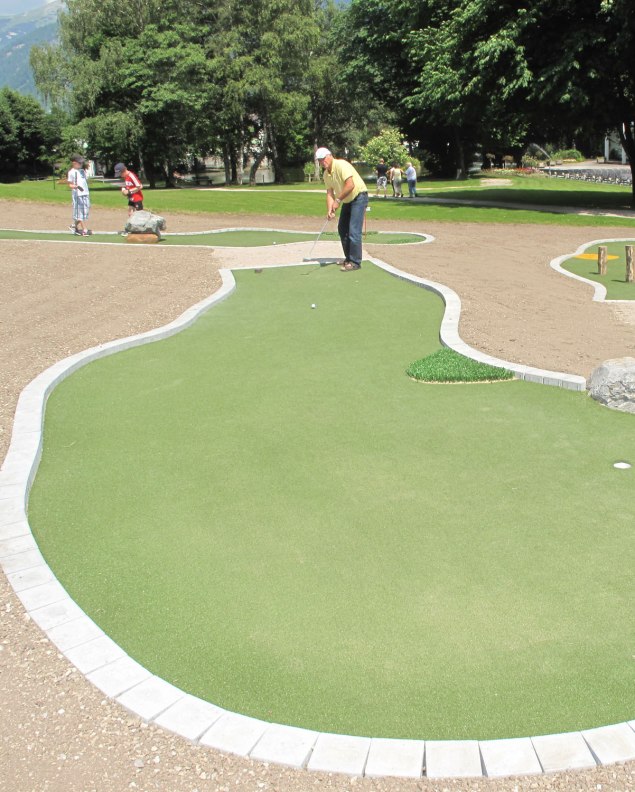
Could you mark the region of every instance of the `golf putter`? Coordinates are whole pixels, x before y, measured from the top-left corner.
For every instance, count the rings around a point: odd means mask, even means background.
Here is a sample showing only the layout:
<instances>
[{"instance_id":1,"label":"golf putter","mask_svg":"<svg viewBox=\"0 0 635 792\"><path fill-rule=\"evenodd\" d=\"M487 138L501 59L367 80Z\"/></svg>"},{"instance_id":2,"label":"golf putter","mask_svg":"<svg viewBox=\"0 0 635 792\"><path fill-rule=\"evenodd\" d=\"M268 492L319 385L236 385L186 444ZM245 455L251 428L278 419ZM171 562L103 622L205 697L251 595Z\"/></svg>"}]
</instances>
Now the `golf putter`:
<instances>
[{"instance_id":1,"label":"golf putter","mask_svg":"<svg viewBox=\"0 0 635 792\"><path fill-rule=\"evenodd\" d=\"M305 263L313 260L313 253L317 244L319 241L321 236L324 231L329 220L328 216L322 227L311 249L309 256L302 259Z\"/></svg>"}]
</instances>

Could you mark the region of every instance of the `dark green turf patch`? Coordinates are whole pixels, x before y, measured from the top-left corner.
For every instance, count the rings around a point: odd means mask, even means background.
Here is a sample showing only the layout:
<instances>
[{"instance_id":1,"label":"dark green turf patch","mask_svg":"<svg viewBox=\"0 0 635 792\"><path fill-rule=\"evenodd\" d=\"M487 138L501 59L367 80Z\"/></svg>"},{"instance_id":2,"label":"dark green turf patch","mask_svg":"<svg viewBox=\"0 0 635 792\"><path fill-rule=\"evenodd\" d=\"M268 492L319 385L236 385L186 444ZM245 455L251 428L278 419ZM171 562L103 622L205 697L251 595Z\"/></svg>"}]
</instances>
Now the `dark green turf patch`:
<instances>
[{"instance_id":1,"label":"dark green turf patch","mask_svg":"<svg viewBox=\"0 0 635 792\"><path fill-rule=\"evenodd\" d=\"M514 379L514 373L504 368L491 366L463 356L448 348L442 348L434 353L411 364L406 371L409 376L419 381L437 383L465 383L505 380Z\"/></svg>"},{"instance_id":2,"label":"dark green turf patch","mask_svg":"<svg viewBox=\"0 0 635 792\"><path fill-rule=\"evenodd\" d=\"M344 276L335 266L237 271L237 291L178 336L95 361L62 381L47 402L43 457L29 501L29 517L42 551L68 592L137 661L182 688L231 710L266 719L330 732L430 739L491 738L569 731L628 720L635 710L635 626L632 604L634 473L612 469L614 460L635 458L635 428L632 416L607 410L583 394L516 381L502 387L424 388L403 375L408 362L435 352L443 307L440 298L367 265Z\"/></svg>"},{"instance_id":3,"label":"dark green turf patch","mask_svg":"<svg viewBox=\"0 0 635 792\"><path fill-rule=\"evenodd\" d=\"M597 257L598 245L586 248L585 253L594 254L594 259L584 259L572 257L561 263L562 268L584 278L604 285L607 291L606 300L635 300L635 282L626 283L626 264L625 245L635 245L635 239L617 242L606 242L607 253L618 257L607 262L607 274L602 276L598 273Z\"/></svg>"},{"instance_id":4,"label":"dark green turf patch","mask_svg":"<svg viewBox=\"0 0 635 792\"><path fill-rule=\"evenodd\" d=\"M275 244L279 245L297 242L311 242L316 240L318 233L304 232L289 232L262 230L239 230L233 231L208 232L195 234L163 234L160 245L194 245L240 247L255 247ZM104 243L126 243L126 237L117 234L95 233L86 237L76 236L69 232L35 232L5 229L0 231L0 239L18 239ZM397 232L369 232L364 238L365 243L386 244L410 244L423 242L422 236L406 232L401 233ZM340 241L336 232L326 232L319 238L323 241Z\"/></svg>"}]
</instances>

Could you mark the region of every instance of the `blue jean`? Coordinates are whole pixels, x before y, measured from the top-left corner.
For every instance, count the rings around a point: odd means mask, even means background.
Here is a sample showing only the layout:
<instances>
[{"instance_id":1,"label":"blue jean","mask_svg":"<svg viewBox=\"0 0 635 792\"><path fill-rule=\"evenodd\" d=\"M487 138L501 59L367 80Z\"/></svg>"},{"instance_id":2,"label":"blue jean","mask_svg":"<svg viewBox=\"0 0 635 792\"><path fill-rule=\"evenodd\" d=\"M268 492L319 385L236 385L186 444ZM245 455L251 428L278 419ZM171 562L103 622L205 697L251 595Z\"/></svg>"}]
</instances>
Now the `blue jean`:
<instances>
[{"instance_id":1,"label":"blue jean","mask_svg":"<svg viewBox=\"0 0 635 792\"><path fill-rule=\"evenodd\" d=\"M408 180L409 197L417 197L416 188L416 179L412 180Z\"/></svg>"},{"instance_id":2,"label":"blue jean","mask_svg":"<svg viewBox=\"0 0 635 792\"><path fill-rule=\"evenodd\" d=\"M365 214L368 203L368 193L365 191L359 194L352 202L341 204L338 230L345 258L355 264L361 264L362 258L362 233Z\"/></svg>"}]
</instances>

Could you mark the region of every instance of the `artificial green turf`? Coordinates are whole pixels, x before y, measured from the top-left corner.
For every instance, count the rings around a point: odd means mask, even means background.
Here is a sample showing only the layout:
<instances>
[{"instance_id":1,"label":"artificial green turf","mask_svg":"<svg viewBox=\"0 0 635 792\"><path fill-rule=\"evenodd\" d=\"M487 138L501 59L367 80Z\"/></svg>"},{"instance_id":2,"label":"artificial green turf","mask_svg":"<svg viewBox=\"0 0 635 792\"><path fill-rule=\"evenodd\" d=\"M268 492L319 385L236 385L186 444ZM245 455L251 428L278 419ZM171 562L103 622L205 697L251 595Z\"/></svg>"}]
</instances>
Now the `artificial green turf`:
<instances>
[{"instance_id":1,"label":"artificial green turf","mask_svg":"<svg viewBox=\"0 0 635 792\"><path fill-rule=\"evenodd\" d=\"M495 381L513 379L513 373L506 369L486 364L464 356L449 348L443 348L411 364L406 371L409 376L420 381L438 383L461 383Z\"/></svg>"},{"instance_id":2,"label":"artificial green turf","mask_svg":"<svg viewBox=\"0 0 635 792\"><path fill-rule=\"evenodd\" d=\"M599 276L598 271L597 259L583 259L572 257L561 264L563 268L577 275L604 285L607 291L606 300L635 300L635 282L626 283L626 262L625 245L635 245L635 239L617 242L606 242L607 254L617 256L617 259L607 261L607 275ZM597 255L598 245L594 245L586 248L585 252Z\"/></svg>"},{"instance_id":3,"label":"artificial green turf","mask_svg":"<svg viewBox=\"0 0 635 792\"><path fill-rule=\"evenodd\" d=\"M633 590L635 470L615 471L613 461L635 459L634 417L603 408L583 394L521 382L447 388L421 387L403 373L409 361L437 350L442 304L436 296L366 264L359 272L343 274L332 265L236 272L237 291L178 336L96 361L65 379L49 397L43 456L30 499L29 518L43 553L73 598L138 661L178 686L229 709L269 720L333 732L407 738L494 738L574 730L632 719L635 703Z\"/></svg>"},{"instance_id":4,"label":"artificial green turf","mask_svg":"<svg viewBox=\"0 0 635 792\"><path fill-rule=\"evenodd\" d=\"M265 246L273 244L281 245L296 242L308 242L317 240L317 233L288 232L265 230L241 230L231 231L208 232L185 234L165 234L161 240L161 244L176 245L197 245L239 247ZM23 239L45 241L66 241L92 243L121 243L126 241L125 237L115 234L95 233L85 237L75 235L69 232L35 232L10 229L0 229L0 239ZM364 237L364 243L369 244L413 244L423 242L422 236L406 232L368 232ZM323 233L320 237L320 241L340 241L336 231Z\"/></svg>"}]
</instances>

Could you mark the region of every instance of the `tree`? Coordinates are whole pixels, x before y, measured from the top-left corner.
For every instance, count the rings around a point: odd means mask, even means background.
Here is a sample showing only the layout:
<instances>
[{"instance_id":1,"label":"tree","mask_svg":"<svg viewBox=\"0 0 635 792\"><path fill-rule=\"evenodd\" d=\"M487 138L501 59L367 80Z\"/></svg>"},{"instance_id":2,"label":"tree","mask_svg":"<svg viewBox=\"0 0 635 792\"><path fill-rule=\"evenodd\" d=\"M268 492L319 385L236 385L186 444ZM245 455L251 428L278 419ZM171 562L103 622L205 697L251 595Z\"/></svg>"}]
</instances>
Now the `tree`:
<instances>
[{"instance_id":1,"label":"tree","mask_svg":"<svg viewBox=\"0 0 635 792\"><path fill-rule=\"evenodd\" d=\"M50 117L33 97L22 95L6 87L0 91L0 159L3 163L2 173L14 179L25 174L36 175L44 171L50 172L54 149L58 141L60 131L55 117Z\"/></svg>"},{"instance_id":2,"label":"tree","mask_svg":"<svg viewBox=\"0 0 635 792\"><path fill-rule=\"evenodd\" d=\"M78 132L87 135L90 151L111 151L114 130L123 129L120 114L126 111L138 121L138 126L131 125L128 143L117 158L142 162L152 183L155 171L161 171L169 183L174 164L213 151L224 154L228 176L240 181L246 157L252 154L256 165L266 156L271 159L277 180L282 180L282 162L304 157L310 141L309 68L318 40L317 14L322 0L217 0L137 0L133 6L122 5L118 0L68 0L66 13L61 15L59 47L36 51L32 58L39 88L49 100L68 105Z\"/></svg>"},{"instance_id":3,"label":"tree","mask_svg":"<svg viewBox=\"0 0 635 792\"><path fill-rule=\"evenodd\" d=\"M618 131L630 163L633 185L632 204L635 208L635 140L633 134L635 119L635 61L632 56L635 45L635 7L626 0L563 0L553 5L545 0L538 0L520 36L528 66L533 76L530 97L533 114L547 126L560 122L561 126L574 132L600 137L610 130Z\"/></svg>"},{"instance_id":4,"label":"tree","mask_svg":"<svg viewBox=\"0 0 635 792\"><path fill-rule=\"evenodd\" d=\"M37 86L49 100L68 107L74 124L67 136L86 140L89 155L98 155L108 162L119 160L144 166L152 186L158 171L169 181L174 164L207 143L216 90L203 43L204 31L191 22L183 23L199 7L198 3L152 0L138 0L132 5L123 5L117 0L67 0L67 12L60 15L60 42L58 46L38 49L32 55Z\"/></svg>"},{"instance_id":5,"label":"tree","mask_svg":"<svg viewBox=\"0 0 635 792\"><path fill-rule=\"evenodd\" d=\"M255 171L265 157L270 157L277 182L283 179L282 162L302 156L309 143L309 111L308 74L311 55L318 43L316 8L312 0L245 0L241 3L224 0L217 5L219 33L209 50L213 73L217 76L221 89L218 111L219 135L223 143L226 168L238 177L247 155L251 154L253 162L250 178L254 179Z\"/></svg>"},{"instance_id":6,"label":"tree","mask_svg":"<svg viewBox=\"0 0 635 792\"><path fill-rule=\"evenodd\" d=\"M16 179L18 172L18 161L20 148L17 125L10 105L3 90L0 94L0 163L2 163L0 174L5 178Z\"/></svg>"},{"instance_id":7,"label":"tree","mask_svg":"<svg viewBox=\"0 0 635 792\"><path fill-rule=\"evenodd\" d=\"M475 144L485 138L504 138L508 146L524 140L528 128L520 115L510 114L507 100L527 88L531 77L521 52L516 47L517 29L524 10L507 14L503 3L488 0L451 0L441 3L429 1L429 18L426 27L411 32L407 37L407 45L417 70L416 85L406 100L409 109L425 116L428 124L433 123L439 128L446 128L450 134L449 142L455 158L457 179L468 175L468 156ZM506 22L500 29L501 16Z\"/></svg>"},{"instance_id":8,"label":"tree","mask_svg":"<svg viewBox=\"0 0 635 792\"><path fill-rule=\"evenodd\" d=\"M504 0L367 0L352 0L347 20L351 36L351 69L374 96L388 91L401 112L409 116L403 128L410 136L436 140L439 156L443 147L452 154L459 175L464 173L470 147L479 142L499 143L519 149L527 139L579 134L602 135L607 129L618 129L633 169L635 146L633 123L635 116L635 10L630 0L522 0L514 3Z\"/></svg>"}]
</instances>

